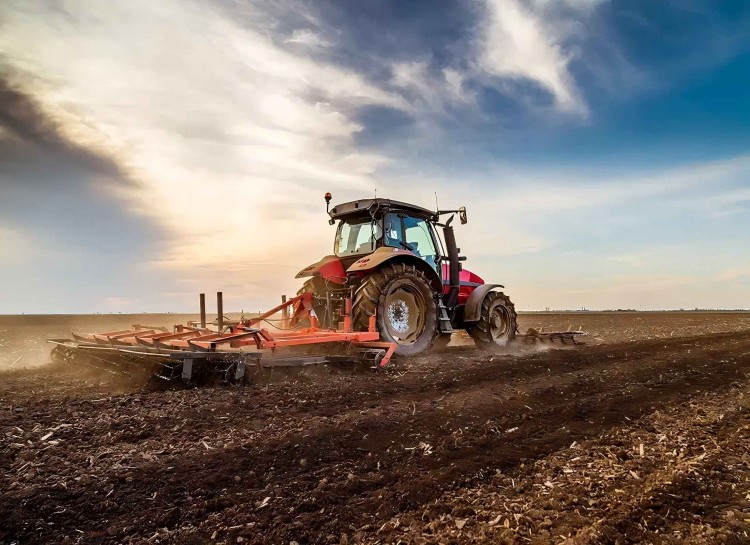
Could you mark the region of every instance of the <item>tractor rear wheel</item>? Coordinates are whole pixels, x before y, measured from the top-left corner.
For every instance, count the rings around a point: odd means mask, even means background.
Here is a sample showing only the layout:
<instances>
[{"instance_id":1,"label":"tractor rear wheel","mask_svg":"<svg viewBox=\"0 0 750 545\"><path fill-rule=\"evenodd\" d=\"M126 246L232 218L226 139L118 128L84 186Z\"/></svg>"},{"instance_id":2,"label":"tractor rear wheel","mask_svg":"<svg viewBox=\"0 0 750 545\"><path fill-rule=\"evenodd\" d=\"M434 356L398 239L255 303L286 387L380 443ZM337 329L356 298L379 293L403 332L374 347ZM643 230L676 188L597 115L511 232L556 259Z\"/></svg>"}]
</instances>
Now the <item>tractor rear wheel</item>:
<instances>
[{"instance_id":1,"label":"tractor rear wheel","mask_svg":"<svg viewBox=\"0 0 750 545\"><path fill-rule=\"evenodd\" d=\"M418 354L429 348L437 331L437 313L436 296L426 276L415 267L401 263L383 265L364 279L356 290L353 308L354 325L357 330L368 330L370 316L376 315L376 325L382 339L396 344L395 354L408 356Z\"/></svg>"},{"instance_id":2,"label":"tractor rear wheel","mask_svg":"<svg viewBox=\"0 0 750 545\"><path fill-rule=\"evenodd\" d=\"M505 345L512 341L515 337L517 325L517 315L513 304L508 296L501 292L490 292L485 297L482 303L480 320L472 325L467 329L478 346L483 347L498 345Z\"/></svg>"}]
</instances>

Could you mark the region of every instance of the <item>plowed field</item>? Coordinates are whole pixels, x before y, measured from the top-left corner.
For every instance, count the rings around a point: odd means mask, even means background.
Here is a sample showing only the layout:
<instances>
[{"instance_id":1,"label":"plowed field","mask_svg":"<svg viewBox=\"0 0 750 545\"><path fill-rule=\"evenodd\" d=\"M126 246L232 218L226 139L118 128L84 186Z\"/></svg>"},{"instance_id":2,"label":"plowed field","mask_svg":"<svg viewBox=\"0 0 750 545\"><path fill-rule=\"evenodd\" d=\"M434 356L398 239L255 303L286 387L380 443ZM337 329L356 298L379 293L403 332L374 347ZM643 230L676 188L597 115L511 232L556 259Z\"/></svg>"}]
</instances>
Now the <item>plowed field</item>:
<instances>
[{"instance_id":1,"label":"plowed field","mask_svg":"<svg viewBox=\"0 0 750 545\"><path fill-rule=\"evenodd\" d=\"M463 345L402 362L390 373L328 369L254 378L250 385L150 392L95 373L46 365L0 373L0 543L457 543L750 543L750 321L747 314L692 314L684 315L525 315L520 326L589 330L586 346L485 352Z\"/></svg>"}]
</instances>

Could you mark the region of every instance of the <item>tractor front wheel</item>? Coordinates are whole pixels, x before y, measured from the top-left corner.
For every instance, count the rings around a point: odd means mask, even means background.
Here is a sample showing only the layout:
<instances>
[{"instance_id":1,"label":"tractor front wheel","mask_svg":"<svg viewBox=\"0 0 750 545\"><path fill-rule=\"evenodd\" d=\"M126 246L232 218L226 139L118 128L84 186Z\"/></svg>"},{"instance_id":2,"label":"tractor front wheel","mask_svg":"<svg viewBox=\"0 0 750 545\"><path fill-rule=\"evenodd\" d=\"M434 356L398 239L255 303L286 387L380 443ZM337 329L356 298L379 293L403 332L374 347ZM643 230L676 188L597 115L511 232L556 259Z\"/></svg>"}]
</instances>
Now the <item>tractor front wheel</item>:
<instances>
[{"instance_id":1,"label":"tractor front wheel","mask_svg":"<svg viewBox=\"0 0 750 545\"><path fill-rule=\"evenodd\" d=\"M409 356L419 354L430 347L437 330L437 309L435 293L425 275L415 267L400 263L385 265L365 278L356 291L353 310L355 328L359 330L367 330L371 316L375 315L377 328L382 339L396 344L395 354Z\"/></svg>"},{"instance_id":2,"label":"tractor front wheel","mask_svg":"<svg viewBox=\"0 0 750 545\"><path fill-rule=\"evenodd\" d=\"M502 346L511 342L515 337L517 325L517 315L513 304L508 296L501 292L490 292L485 297L482 304L480 321L472 324L468 331L479 347L488 347L498 345Z\"/></svg>"}]
</instances>

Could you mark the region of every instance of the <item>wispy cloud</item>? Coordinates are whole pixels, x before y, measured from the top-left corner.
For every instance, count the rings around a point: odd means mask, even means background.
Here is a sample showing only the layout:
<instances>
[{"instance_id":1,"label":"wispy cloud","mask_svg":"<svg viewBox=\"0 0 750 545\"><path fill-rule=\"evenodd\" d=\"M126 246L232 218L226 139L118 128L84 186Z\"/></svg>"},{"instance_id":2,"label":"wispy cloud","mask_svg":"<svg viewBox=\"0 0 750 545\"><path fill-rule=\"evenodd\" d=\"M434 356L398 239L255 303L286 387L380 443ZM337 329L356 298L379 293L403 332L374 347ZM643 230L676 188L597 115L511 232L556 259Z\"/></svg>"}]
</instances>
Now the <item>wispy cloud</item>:
<instances>
[{"instance_id":1,"label":"wispy cloud","mask_svg":"<svg viewBox=\"0 0 750 545\"><path fill-rule=\"evenodd\" d=\"M750 211L750 188L744 187L738 188L719 188L712 194L704 196L699 199L687 199L683 201L683 205L695 208L718 217L730 216L741 213ZM750 168L748 168L744 175L750 176Z\"/></svg>"},{"instance_id":2,"label":"wispy cloud","mask_svg":"<svg viewBox=\"0 0 750 545\"><path fill-rule=\"evenodd\" d=\"M414 93L413 101L419 110L442 114L450 107L473 107L477 87L491 88L533 109L544 109L545 100L539 100L539 93L530 93L528 86L516 84L531 84L549 95L548 105L555 111L581 117L589 115L587 103L570 70L570 64L576 57L579 50L576 41L586 36L586 21L597 7L607 0L566 0L562 1L538 0L527 2L520 0L485 0L480 6L477 26L472 30L473 39L462 56L453 59L452 65L439 69L432 65L432 59L420 59L407 62L399 61L393 65L393 84L397 87Z\"/></svg>"},{"instance_id":3,"label":"wispy cloud","mask_svg":"<svg viewBox=\"0 0 750 545\"><path fill-rule=\"evenodd\" d=\"M285 40L285 43L297 44L309 47L330 47L334 45L333 42L326 39L319 34L309 29L295 29L290 37Z\"/></svg>"},{"instance_id":4,"label":"wispy cloud","mask_svg":"<svg viewBox=\"0 0 750 545\"><path fill-rule=\"evenodd\" d=\"M431 73L429 60L423 60L408 62L397 62L392 67L392 78L390 83L401 91L410 104L410 111L417 121L423 123L429 121L429 117L438 114L445 114L449 108L464 107L473 103L473 93L464 88L464 82L469 76L464 72L454 69L446 68L435 73Z\"/></svg>"},{"instance_id":5,"label":"wispy cloud","mask_svg":"<svg viewBox=\"0 0 750 545\"><path fill-rule=\"evenodd\" d=\"M568 67L574 54L572 49L565 50L565 41L575 32L581 32L580 28L573 24L574 18L583 16L601 2L594 0L584 0L555 3L544 1L525 3L518 0L487 0L487 16L481 32L481 51L477 60L481 69L490 75L505 78L520 78L536 83L552 95L556 108L562 111L583 115L587 114L587 107ZM562 15L558 5L565 5L573 14Z\"/></svg>"}]
</instances>

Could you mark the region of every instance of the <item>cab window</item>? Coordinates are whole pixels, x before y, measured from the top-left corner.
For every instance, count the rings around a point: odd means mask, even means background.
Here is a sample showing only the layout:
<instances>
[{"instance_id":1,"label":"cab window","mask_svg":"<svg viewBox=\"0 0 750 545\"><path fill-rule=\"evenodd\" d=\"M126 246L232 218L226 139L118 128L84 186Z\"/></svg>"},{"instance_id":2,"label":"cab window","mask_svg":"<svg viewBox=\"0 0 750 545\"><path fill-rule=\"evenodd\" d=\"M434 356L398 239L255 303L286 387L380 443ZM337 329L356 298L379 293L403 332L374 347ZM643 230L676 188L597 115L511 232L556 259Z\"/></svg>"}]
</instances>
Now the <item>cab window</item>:
<instances>
[{"instance_id":1,"label":"cab window","mask_svg":"<svg viewBox=\"0 0 750 545\"><path fill-rule=\"evenodd\" d=\"M428 222L422 219L393 213L386 215L385 222L385 244L389 246L409 249L427 262L434 268L436 267L436 251Z\"/></svg>"}]
</instances>

